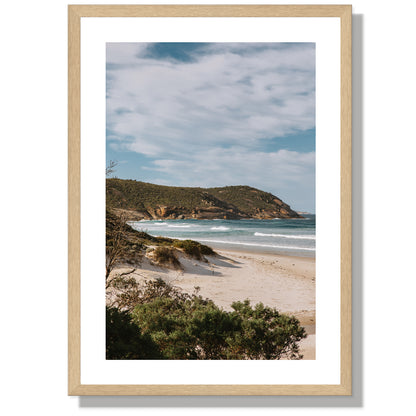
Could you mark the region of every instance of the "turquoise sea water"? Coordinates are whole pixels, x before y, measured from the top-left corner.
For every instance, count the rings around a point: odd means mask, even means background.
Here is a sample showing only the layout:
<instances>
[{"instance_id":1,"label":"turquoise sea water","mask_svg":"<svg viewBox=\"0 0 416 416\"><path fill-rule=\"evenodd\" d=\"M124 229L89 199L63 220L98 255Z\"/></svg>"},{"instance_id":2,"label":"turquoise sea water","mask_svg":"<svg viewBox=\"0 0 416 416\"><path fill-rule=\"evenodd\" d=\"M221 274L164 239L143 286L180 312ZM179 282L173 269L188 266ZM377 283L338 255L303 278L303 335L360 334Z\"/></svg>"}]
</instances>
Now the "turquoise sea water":
<instances>
[{"instance_id":1,"label":"turquoise sea water","mask_svg":"<svg viewBox=\"0 0 416 416\"><path fill-rule=\"evenodd\" d=\"M161 236L179 239L191 239L218 249L245 249L251 251L283 254L310 257L315 257L315 215L308 215L303 219L284 219L262 220L255 219L245 220L166 220L129 222L131 226L137 230L146 232L154 236Z\"/></svg>"}]
</instances>

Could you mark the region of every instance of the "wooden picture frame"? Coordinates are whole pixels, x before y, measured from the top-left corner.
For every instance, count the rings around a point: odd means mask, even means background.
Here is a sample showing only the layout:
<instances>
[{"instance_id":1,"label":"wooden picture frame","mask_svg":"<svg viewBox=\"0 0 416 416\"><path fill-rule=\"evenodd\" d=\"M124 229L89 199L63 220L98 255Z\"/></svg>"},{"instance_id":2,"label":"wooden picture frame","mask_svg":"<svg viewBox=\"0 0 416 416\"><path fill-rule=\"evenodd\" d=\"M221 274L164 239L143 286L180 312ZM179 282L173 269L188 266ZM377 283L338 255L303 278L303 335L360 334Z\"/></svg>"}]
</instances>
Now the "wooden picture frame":
<instances>
[{"instance_id":1,"label":"wooden picture frame","mask_svg":"<svg viewBox=\"0 0 416 416\"><path fill-rule=\"evenodd\" d=\"M68 79L69 177L69 252L68 287L69 295L68 312L69 316L68 339L69 365L68 370L68 395L351 395L352 390L351 357L351 5L171 5L70 5L68 9L69 57ZM245 17L300 17L304 18L325 17L340 19L340 116L340 214L341 253L340 276L340 384L188 384L82 384L81 379L81 198L81 67L81 19L90 17L100 18L111 17L190 17L229 17L237 19Z\"/></svg>"}]
</instances>

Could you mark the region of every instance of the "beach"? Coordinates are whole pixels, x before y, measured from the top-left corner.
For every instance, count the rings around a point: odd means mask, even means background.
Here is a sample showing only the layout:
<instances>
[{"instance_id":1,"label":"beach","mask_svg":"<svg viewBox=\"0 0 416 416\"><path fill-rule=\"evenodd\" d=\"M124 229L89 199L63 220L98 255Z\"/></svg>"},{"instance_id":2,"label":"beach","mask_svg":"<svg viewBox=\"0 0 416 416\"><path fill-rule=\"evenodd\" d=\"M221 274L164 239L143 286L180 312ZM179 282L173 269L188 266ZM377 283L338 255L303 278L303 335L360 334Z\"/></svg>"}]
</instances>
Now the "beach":
<instances>
[{"instance_id":1,"label":"beach","mask_svg":"<svg viewBox=\"0 0 416 416\"><path fill-rule=\"evenodd\" d=\"M231 306L232 302L249 299L252 305L260 302L267 306L273 307L284 313L296 316L309 336L300 342L301 352L305 359L315 359L315 259L311 257L300 257L235 250L222 250L215 249L218 255L213 256L205 256L206 261L198 261L179 252L178 256L183 270L177 270L155 266L149 259L144 258L140 267L130 274L138 280L160 278L188 293L194 293L197 287L199 295L212 299L214 303L226 310L232 310ZM119 267L113 270L113 274L125 273L133 268L129 267Z\"/></svg>"}]
</instances>

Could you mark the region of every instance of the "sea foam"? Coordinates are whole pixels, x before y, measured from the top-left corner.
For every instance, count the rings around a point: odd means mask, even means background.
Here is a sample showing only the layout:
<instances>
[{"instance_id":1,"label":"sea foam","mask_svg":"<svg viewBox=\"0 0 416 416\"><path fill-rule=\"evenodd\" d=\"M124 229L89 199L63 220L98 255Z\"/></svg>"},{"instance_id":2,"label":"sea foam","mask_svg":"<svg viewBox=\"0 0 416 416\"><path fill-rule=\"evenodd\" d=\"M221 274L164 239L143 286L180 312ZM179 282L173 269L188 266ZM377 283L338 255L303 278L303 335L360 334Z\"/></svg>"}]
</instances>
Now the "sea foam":
<instances>
[{"instance_id":1,"label":"sea foam","mask_svg":"<svg viewBox=\"0 0 416 416\"><path fill-rule=\"evenodd\" d=\"M315 248L303 247L290 246L278 245L263 244L251 243L247 243L231 241L218 240L204 239L200 239L197 241L216 243L234 245L238 245L255 247L276 248L285 249L300 250L311 251L315 251Z\"/></svg>"},{"instance_id":2,"label":"sea foam","mask_svg":"<svg viewBox=\"0 0 416 416\"><path fill-rule=\"evenodd\" d=\"M265 233L255 232L254 235L257 236L276 237L292 239L298 239L311 240L315 240L316 238L315 236L307 235L291 235L281 234L269 233Z\"/></svg>"},{"instance_id":3,"label":"sea foam","mask_svg":"<svg viewBox=\"0 0 416 416\"><path fill-rule=\"evenodd\" d=\"M192 226L190 225L168 225L168 228L189 228Z\"/></svg>"}]
</instances>

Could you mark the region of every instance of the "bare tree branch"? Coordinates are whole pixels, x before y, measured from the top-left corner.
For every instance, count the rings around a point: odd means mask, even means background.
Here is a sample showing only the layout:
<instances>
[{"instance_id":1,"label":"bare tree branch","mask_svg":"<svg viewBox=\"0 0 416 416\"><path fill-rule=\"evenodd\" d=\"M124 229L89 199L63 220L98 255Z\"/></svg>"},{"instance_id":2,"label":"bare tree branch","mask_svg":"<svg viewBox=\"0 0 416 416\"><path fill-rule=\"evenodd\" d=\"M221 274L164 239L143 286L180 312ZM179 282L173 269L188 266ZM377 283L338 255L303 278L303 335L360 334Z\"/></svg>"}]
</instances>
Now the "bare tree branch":
<instances>
[{"instance_id":1,"label":"bare tree branch","mask_svg":"<svg viewBox=\"0 0 416 416\"><path fill-rule=\"evenodd\" d=\"M119 164L119 162L117 161L110 160L109 164L106 168L106 177L108 177L111 173L115 172L116 169L115 169Z\"/></svg>"},{"instance_id":2,"label":"bare tree branch","mask_svg":"<svg viewBox=\"0 0 416 416\"><path fill-rule=\"evenodd\" d=\"M122 213L114 222L111 228L107 229L106 244L106 281L107 283L110 274L116 264L120 259L124 249L124 237L125 217Z\"/></svg>"}]
</instances>

